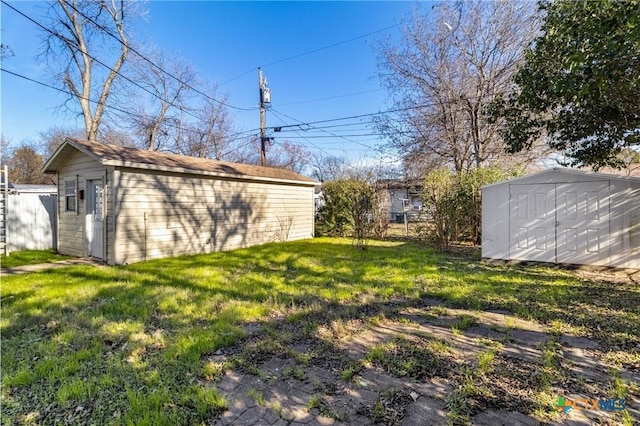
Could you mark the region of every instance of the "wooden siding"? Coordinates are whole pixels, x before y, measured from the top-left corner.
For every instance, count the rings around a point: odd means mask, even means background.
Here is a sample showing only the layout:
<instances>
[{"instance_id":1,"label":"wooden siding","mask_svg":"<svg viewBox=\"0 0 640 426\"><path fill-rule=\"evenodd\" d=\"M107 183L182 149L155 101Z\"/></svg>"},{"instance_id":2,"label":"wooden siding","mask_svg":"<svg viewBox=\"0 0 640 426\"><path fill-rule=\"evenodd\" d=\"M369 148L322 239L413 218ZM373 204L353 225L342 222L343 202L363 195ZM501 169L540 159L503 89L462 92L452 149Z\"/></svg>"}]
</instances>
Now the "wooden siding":
<instances>
[{"instance_id":1,"label":"wooden siding","mask_svg":"<svg viewBox=\"0 0 640 426\"><path fill-rule=\"evenodd\" d=\"M309 238L313 236L313 202L314 188L310 186L271 184L252 181L232 180L172 173L156 173L133 169L116 169L114 191L118 200L116 223L109 227L108 238L115 243L115 263L129 263L156 258L227 250L270 242Z\"/></svg>"},{"instance_id":2,"label":"wooden siding","mask_svg":"<svg viewBox=\"0 0 640 426\"><path fill-rule=\"evenodd\" d=\"M67 159L58 172L58 251L63 254L75 256L85 256L87 252L85 225L87 180L92 179L100 179L104 181L107 174L107 168L79 151L75 151ZM77 191L84 190L86 194L83 201L77 195L77 211L66 211L65 182L77 179ZM109 225L110 208L113 201L109 202L111 197L109 189L111 176L107 176L105 200L106 200L105 215L107 229L114 227ZM105 253L107 257L113 250L109 246L111 241L107 235Z\"/></svg>"},{"instance_id":3,"label":"wooden siding","mask_svg":"<svg viewBox=\"0 0 640 426\"><path fill-rule=\"evenodd\" d=\"M114 166L107 166L105 171L106 181L104 189L104 203L105 213L104 217L105 237L105 261L110 264L115 264L114 259L116 258L114 241L115 237L116 204L117 197L114 185L116 172Z\"/></svg>"}]
</instances>

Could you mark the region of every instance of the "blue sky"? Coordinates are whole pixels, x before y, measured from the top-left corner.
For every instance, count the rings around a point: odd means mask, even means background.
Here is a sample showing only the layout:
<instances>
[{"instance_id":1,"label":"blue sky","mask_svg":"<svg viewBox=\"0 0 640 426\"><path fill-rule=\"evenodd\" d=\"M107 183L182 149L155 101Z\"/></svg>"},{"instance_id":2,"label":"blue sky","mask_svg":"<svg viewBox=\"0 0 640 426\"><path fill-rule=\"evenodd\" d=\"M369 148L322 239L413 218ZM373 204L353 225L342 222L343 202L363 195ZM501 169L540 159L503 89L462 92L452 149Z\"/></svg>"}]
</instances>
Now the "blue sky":
<instances>
[{"instance_id":1,"label":"blue sky","mask_svg":"<svg viewBox=\"0 0 640 426\"><path fill-rule=\"evenodd\" d=\"M221 84L219 90L229 94L228 104L244 108L257 107L257 67L261 65L272 92L272 108L267 114L267 126L276 126L333 119L377 112L386 109L386 93L382 90L377 77L376 56L373 46L379 38L399 36L401 18L407 15L416 3L410 2L221 2L205 1L191 2L149 1L146 6L148 12L145 19L137 25L135 35L136 41L154 44L163 50L177 54L192 63L204 80ZM55 110L64 101L65 95L3 73L1 77L2 134L15 145L38 141L38 133L54 125L66 127L81 127L81 122L72 114ZM16 55L4 61L2 67L40 81L51 82L36 57L40 47L40 35L36 26L3 5L1 9L2 42L10 46ZM381 155L374 147L381 142L369 134L373 132L364 125L326 129L335 135L369 135L336 137L325 132L311 131L287 132L286 138L312 150L356 159ZM231 110L236 130L245 131L259 127L259 116L256 110L240 112ZM42 22L45 2L9 1L11 5ZM278 61L366 35L370 35L319 51L284 61ZM276 143L285 139L284 133L276 134ZM359 119L329 124L355 123Z\"/></svg>"}]
</instances>

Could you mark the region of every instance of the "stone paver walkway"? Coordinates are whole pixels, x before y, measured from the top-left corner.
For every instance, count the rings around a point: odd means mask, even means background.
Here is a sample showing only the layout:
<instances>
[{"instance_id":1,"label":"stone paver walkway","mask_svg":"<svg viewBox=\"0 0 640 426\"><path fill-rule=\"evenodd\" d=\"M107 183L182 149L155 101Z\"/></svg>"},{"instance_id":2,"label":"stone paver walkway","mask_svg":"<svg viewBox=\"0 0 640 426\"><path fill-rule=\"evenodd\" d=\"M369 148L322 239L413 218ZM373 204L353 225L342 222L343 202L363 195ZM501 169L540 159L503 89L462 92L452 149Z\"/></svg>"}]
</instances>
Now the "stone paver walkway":
<instances>
[{"instance_id":1,"label":"stone paver walkway","mask_svg":"<svg viewBox=\"0 0 640 426\"><path fill-rule=\"evenodd\" d=\"M408 425L445 425L448 421L449 404L457 404L452 398L459 386L454 377L433 376L420 380L397 377L368 363L366 357L372 347L397 339L434 339L448 343L456 362L474 369L479 355L487 350L486 341L500 342L496 358L505 363L514 362L525 376L534 375L544 361L543 346L553 341L559 350L567 381L587 381L591 387L582 387L586 391L593 388L601 394L575 394L556 386L550 391L560 396L579 398L596 398L605 396L611 379L604 364L592 351L599 347L598 342L582 337L551 334L538 323L517 319L506 312L479 312L439 307L440 315L433 315L430 304L424 307L401 310L397 318L358 328L354 327L331 343L333 350L344 358L348 364L325 364L313 362L300 362L294 357L275 355L254 365L252 374L235 370L228 370L216 386L228 400L228 408L215 423L219 425L341 425L397 424ZM526 406L508 405L508 398L520 398L525 402L532 398L530 389L517 389L526 395L503 394L505 407L478 407L471 419L473 425L537 425L541 423ZM619 418L611 412L601 411L572 410L567 414L557 414L553 421L558 425L619 424ZM324 347L323 333L319 331L318 343L311 339L297 352L311 357ZM640 422L639 401L631 396L627 402L629 412L636 422ZM464 330L453 330L462 315L475 317L476 323ZM345 365L359 365L361 370L345 378ZM640 374L632 371L623 371L625 377L640 384ZM507 378L504 383L496 383L495 391L510 388Z\"/></svg>"}]
</instances>

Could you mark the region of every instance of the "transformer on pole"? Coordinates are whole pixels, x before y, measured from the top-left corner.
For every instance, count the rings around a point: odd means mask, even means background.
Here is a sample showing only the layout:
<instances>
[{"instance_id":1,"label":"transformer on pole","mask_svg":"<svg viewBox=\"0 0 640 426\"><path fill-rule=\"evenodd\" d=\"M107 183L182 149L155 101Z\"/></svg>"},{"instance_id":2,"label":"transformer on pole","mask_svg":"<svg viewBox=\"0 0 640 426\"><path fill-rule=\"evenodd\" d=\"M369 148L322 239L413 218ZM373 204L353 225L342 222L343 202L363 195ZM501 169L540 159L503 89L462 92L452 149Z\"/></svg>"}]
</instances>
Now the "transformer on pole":
<instances>
[{"instance_id":1,"label":"transformer on pole","mask_svg":"<svg viewBox=\"0 0 640 426\"><path fill-rule=\"evenodd\" d=\"M267 79L263 77L262 70L258 67L259 75L259 89L260 111L260 137L261 147L260 154L261 166L266 166L266 143L268 142L268 138L266 135L266 115L265 117L266 107L270 106L271 100L271 94L270 90L267 86Z\"/></svg>"}]
</instances>

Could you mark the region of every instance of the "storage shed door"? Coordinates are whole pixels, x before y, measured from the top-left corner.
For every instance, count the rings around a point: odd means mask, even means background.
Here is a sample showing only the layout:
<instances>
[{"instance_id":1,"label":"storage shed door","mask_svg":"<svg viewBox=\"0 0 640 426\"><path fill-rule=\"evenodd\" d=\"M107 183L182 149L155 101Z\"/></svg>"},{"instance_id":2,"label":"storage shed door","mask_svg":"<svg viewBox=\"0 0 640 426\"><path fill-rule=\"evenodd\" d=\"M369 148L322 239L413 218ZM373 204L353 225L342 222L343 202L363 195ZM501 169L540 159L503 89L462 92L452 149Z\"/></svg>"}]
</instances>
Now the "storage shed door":
<instances>
[{"instance_id":1,"label":"storage shed door","mask_svg":"<svg viewBox=\"0 0 640 426\"><path fill-rule=\"evenodd\" d=\"M104 186L102 180L88 180L87 186L86 221L87 254L92 257L103 260L103 244L104 240L103 236L104 230Z\"/></svg>"},{"instance_id":2,"label":"storage shed door","mask_svg":"<svg viewBox=\"0 0 640 426\"><path fill-rule=\"evenodd\" d=\"M609 181L602 182L572 183L557 184L557 263L565 263L599 265L608 265L609 249Z\"/></svg>"},{"instance_id":3,"label":"storage shed door","mask_svg":"<svg viewBox=\"0 0 640 426\"><path fill-rule=\"evenodd\" d=\"M576 264L605 265L609 263L609 181L596 182L565 183L549 184L516 184L510 186L510 259Z\"/></svg>"},{"instance_id":4,"label":"storage shed door","mask_svg":"<svg viewBox=\"0 0 640 426\"><path fill-rule=\"evenodd\" d=\"M519 184L510 186L510 259L550 262L556 262L555 225L555 184Z\"/></svg>"}]
</instances>

